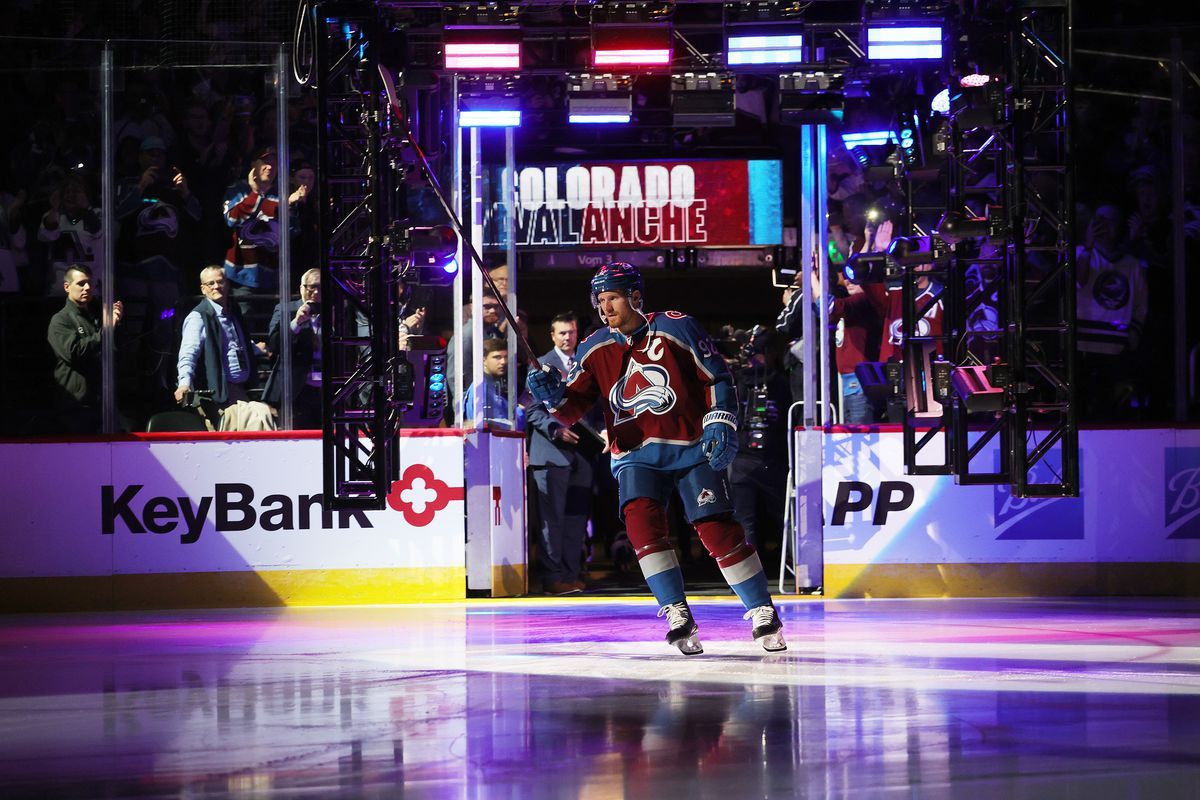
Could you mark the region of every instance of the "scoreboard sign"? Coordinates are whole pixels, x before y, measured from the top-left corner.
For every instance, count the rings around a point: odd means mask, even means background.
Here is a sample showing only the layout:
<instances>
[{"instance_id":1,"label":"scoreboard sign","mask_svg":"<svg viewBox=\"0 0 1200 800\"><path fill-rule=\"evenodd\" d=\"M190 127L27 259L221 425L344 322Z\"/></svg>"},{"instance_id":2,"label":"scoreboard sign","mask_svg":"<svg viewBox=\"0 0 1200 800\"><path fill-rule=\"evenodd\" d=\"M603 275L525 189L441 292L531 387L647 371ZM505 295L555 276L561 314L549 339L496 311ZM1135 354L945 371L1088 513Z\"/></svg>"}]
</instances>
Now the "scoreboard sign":
<instances>
[{"instance_id":1,"label":"scoreboard sign","mask_svg":"<svg viewBox=\"0 0 1200 800\"><path fill-rule=\"evenodd\" d=\"M781 162L769 160L707 160L532 166L521 168L517 174L515 233L517 246L531 247L593 246L598 247L725 247L777 245L782 243Z\"/></svg>"}]
</instances>

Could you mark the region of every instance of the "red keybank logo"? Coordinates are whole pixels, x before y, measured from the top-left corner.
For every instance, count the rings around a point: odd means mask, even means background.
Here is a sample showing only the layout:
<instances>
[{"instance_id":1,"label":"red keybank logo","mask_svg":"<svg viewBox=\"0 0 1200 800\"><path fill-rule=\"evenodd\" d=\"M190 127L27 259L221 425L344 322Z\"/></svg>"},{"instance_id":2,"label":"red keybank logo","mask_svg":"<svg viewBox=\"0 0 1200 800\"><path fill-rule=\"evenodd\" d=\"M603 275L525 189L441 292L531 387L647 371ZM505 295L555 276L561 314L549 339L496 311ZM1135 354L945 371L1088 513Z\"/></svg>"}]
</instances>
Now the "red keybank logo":
<instances>
[{"instance_id":1,"label":"red keybank logo","mask_svg":"<svg viewBox=\"0 0 1200 800\"><path fill-rule=\"evenodd\" d=\"M423 464L412 464L405 470L399 481L394 482L387 498L388 505L404 515L406 522L415 527L422 527L431 523L435 514L444 508L452 501L461 501L465 499L464 487L451 487L435 477L431 469Z\"/></svg>"}]
</instances>

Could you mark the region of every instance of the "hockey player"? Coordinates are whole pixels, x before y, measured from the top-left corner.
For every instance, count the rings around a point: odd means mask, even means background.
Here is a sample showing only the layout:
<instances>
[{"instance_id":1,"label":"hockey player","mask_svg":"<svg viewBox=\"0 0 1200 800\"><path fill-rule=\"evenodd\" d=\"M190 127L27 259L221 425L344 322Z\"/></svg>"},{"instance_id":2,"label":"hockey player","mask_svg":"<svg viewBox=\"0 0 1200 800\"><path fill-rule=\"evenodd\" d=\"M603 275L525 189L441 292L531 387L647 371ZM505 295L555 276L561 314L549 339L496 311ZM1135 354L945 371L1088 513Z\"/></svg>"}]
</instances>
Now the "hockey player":
<instances>
[{"instance_id":1,"label":"hockey player","mask_svg":"<svg viewBox=\"0 0 1200 800\"><path fill-rule=\"evenodd\" d=\"M591 280L591 300L607 327L592 334L578 347L575 365L565 381L557 370L530 370L527 385L535 400L542 401L565 426L575 423L597 400L601 400L611 447L611 465L618 482L621 511L644 576L669 624L666 641L688 655L702 653L677 557L668 539L666 507L671 491L678 490L687 517L752 620L752 637L770 652L787 649L758 554L734 519L726 470L736 454L736 394L727 365L709 337L692 317L673 311L644 313L642 275L629 264L617 262L602 266Z\"/></svg>"}]
</instances>

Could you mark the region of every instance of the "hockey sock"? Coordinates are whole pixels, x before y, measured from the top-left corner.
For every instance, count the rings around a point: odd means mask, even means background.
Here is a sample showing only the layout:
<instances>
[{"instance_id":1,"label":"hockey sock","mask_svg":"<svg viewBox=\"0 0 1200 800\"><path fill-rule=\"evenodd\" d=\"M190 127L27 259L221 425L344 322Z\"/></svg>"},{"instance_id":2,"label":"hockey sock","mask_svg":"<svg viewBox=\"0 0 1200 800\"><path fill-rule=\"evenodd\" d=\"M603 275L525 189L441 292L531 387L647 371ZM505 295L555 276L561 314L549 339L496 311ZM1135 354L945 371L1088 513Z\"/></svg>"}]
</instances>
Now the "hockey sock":
<instances>
[{"instance_id":1,"label":"hockey sock","mask_svg":"<svg viewBox=\"0 0 1200 800\"><path fill-rule=\"evenodd\" d=\"M768 582L759 557L753 546L746 542L742 527L727 514L695 522L696 530L709 553L716 561L725 579L747 610L761 606L771 604Z\"/></svg>"},{"instance_id":2,"label":"hockey sock","mask_svg":"<svg viewBox=\"0 0 1200 800\"><path fill-rule=\"evenodd\" d=\"M660 503L650 498L641 497L631 500L624 507L627 535L634 548L646 582L660 606L683 601L685 597L684 582L675 552L667 537L667 517Z\"/></svg>"}]
</instances>

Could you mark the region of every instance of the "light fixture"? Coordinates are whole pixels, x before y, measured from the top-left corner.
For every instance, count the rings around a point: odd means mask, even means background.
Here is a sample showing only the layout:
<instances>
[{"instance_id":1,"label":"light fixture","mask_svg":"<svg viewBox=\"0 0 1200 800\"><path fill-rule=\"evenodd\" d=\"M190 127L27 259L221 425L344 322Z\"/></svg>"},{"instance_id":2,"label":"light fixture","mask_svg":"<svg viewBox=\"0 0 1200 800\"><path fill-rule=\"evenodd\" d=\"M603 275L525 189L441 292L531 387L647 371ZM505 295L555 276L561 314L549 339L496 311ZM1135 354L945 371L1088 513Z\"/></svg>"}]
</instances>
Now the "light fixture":
<instances>
[{"instance_id":1,"label":"light fixture","mask_svg":"<svg viewBox=\"0 0 1200 800\"><path fill-rule=\"evenodd\" d=\"M521 29L514 26L446 26L443 36L444 64L446 69L460 72L517 70L521 69Z\"/></svg>"},{"instance_id":2,"label":"light fixture","mask_svg":"<svg viewBox=\"0 0 1200 800\"><path fill-rule=\"evenodd\" d=\"M942 59L942 26L889 24L891 25L868 25L867 30L867 59L872 60L919 60Z\"/></svg>"},{"instance_id":3,"label":"light fixture","mask_svg":"<svg viewBox=\"0 0 1200 800\"><path fill-rule=\"evenodd\" d=\"M931 102L931 112L941 114L948 114L950 107L950 92L949 88L945 88L936 94Z\"/></svg>"},{"instance_id":4,"label":"light fixture","mask_svg":"<svg viewBox=\"0 0 1200 800\"><path fill-rule=\"evenodd\" d=\"M630 122L632 113L632 77L628 75L596 74L583 74L568 77L567 87L568 121L574 124L606 124Z\"/></svg>"},{"instance_id":5,"label":"light fixture","mask_svg":"<svg viewBox=\"0 0 1200 800\"><path fill-rule=\"evenodd\" d=\"M991 130L1005 122L1005 97L1004 86L998 81L988 80L978 85L950 93L950 113L959 129L965 131L980 129Z\"/></svg>"},{"instance_id":6,"label":"light fixture","mask_svg":"<svg viewBox=\"0 0 1200 800\"><path fill-rule=\"evenodd\" d=\"M848 149L863 146L877 146L892 143L898 143L897 132L889 130L876 130L853 133L842 133L842 141Z\"/></svg>"},{"instance_id":7,"label":"light fixture","mask_svg":"<svg viewBox=\"0 0 1200 800\"><path fill-rule=\"evenodd\" d=\"M672 42L671 27L665 24L647 25L603 24L593 24L591 28L592 50L592 66L599 69L617 67L653 67L668 68L672 61Z\"/></svg>"},{"instance_id":8,"label":"light fixture","mask_svg":"<svg viewBox=\"0 0 1200 800\"><path fill-rule=\"evenodd\" d=\"M408 228L396 233L396 243L399 249L400 266L404 269L403 277L406 281L426 285L444 285L452 282L458 270L457 256L458 236L450 225L433 226Z\"/></svg>"},{"instance_id":9,"label":"light fixture","mask_svg":"<svg viewBox=\"0 0 1200 800\"><path fill-rule=\"evenodd\" d=\"M1003 410L1005 406L1005 388L1011 381L1011 371L1007 365L998 362L991 365L973 365L954 368L951 374L951 382L956 393L962 401L967 413L988 412L995 413Z\"/></svg>"},{"instance_id":10,"label":"light fixture","mask_svg":"<svg viewBox=\"0 0 1200 800\"><path fill-rule=\"evenodd\" d=\"M843 266L843 273L848 281L857 284L880 283L897 283L902 277L902 269L884 253L879 252L871 253L857 253L850 256Z\"/></svg>"},{"instance_id":11,"label":"light fixture","mask_svg":"<svg viewBox=\"0 0 1200 800\"><path fill-rule=\"evenodd\" d=\"M778 92L780 121L784 124L794 125L809 124L833 124L841 121L844 107L844 73L829 71L807 71L780 74Z\"/></svg>"},{"instance_id":12,"label":"light fixture","mask_svg":"<svg viewBox=\"0 0 1200 800\"><path fill-rule=\"evenodd\" d=\"M671 104L673 124L678 127L696 126L701 127L729 127L735 124L735 101L732 76L726 73L688 73L671 77Z\"/></svg>"},{"instance_id":13,"label":"light fixture","mask_svg":"<svg viewBox=\"0 0 1200 800\"><path fill-rule=\"evenodd\" d=\"M985 217L975 217L958 210L945 213L938 224L936 232L938 236L947 242L954 244L966 239L985 237L994 242L1005 240L1007 233L1007 225L1003 215L1003 209L998 206L988 206Z\"/></svg>"},{"instance_id":14,"label":"light fixture","mask_svg":"<svg viewBox=\"0 0 1200 800\"><path fill-rule=\"evenodd\" d=\"M773 32L753 33L750 28L740 27L727 30L726 45L726 64L730 67L769 65L798 64L805 62L804 38L797 28L787 32L776 28Z\"/></svg>"},{"instance_id":15,"label":"light fixture","mask_svg":"<svg viewBox=\"0 0 1200 800\"><path fill-rule=\"evenodd\" d=\"M512 79L501 81L484 80L470 83L460 94L458 99L459 123L460 127L518 127L521 123L520 97L516 94L515 83Z\"/></svg>"}]
</instances>

